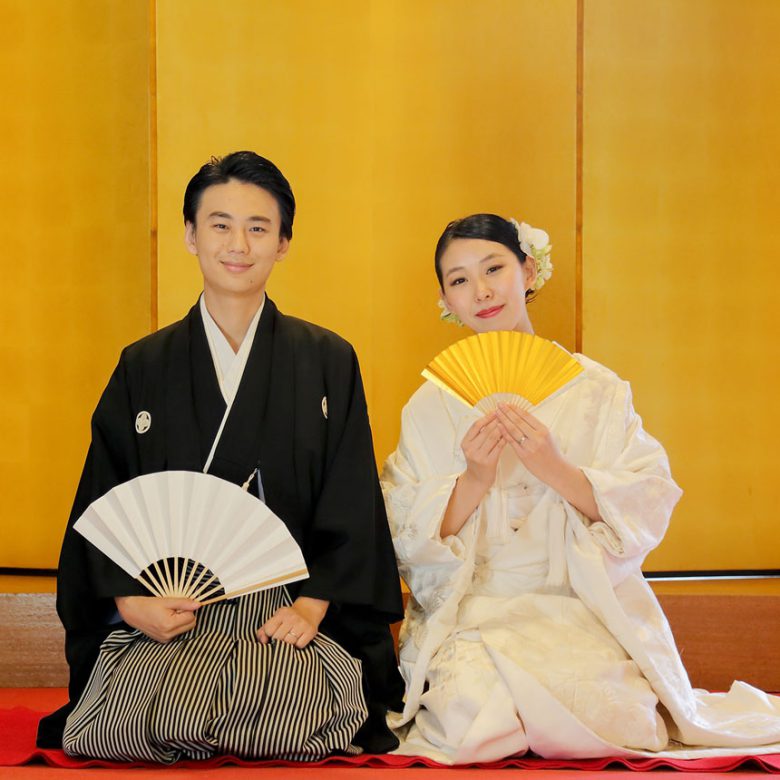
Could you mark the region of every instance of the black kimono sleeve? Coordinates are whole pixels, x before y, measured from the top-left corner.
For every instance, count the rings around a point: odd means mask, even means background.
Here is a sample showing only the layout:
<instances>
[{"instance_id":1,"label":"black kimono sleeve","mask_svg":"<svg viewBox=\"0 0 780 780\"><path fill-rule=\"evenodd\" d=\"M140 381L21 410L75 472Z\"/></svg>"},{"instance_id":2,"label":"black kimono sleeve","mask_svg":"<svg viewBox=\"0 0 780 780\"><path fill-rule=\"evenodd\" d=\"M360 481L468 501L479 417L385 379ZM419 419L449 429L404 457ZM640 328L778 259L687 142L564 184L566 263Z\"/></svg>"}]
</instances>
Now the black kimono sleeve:
<instances>
[{"instance_id":1,"label":"black kimono sleeve","mask_svg":"<svg viewBox=\"0 0 780 780\"><path fill-rule=\"evenodd\" d=\"M143 588L132 578L73 529L74 524L92 502L116 486L139 474L138 456L124 365L121 358L92 416L92 439L66 530L58 568L58 612L66 630L80 630L92 628L105 622L114 613L113 596L143 594Z\"/></svg>"},{"instance_id":2,"label":"black kimono sleeve","mask_svg":"<svg viewBox=\"0 0 780 780\"><path fill-rule=\"evenodd\" d=\"M300 594L330 600L331 607L320 629L362 661L364 689L370 716L354 740L369 752L386 752L395 748L399 742L384 723L387 709L401 709L404 686L398 670L393 641L388 624L400 620L403 614L399 577L375 463L372 438L363 387L356 355L351 348L329 363L326 371L329 436L324 479L309 531L306 555L311 577L301 585Z\"/></svg>"},{"instance_id":3,"label":"black kimono sleeve","mask_svg":"<svg viewBox=\"0 0 780 780\"><path fill-rule=\"evenodd\" d=\"M111 623L116 614L113 596L143 594L143 588L73 529L73 525L91 503L117 485L138 474L138 458L123 361L120 359L92 417L92 438L63 541L58 568L57 587L57 610L66 631L66 656L70 669L69 693L70 703L41 721L39 728L38 745L42 747L59 747L66 718L85 686L103 640L117 625Z\"/></svg>"},{"instance_id":4,"label":"black kimono sleeve","mask_svg":"<svg viewBox=\"0 0 780 780\"><path fill-rule=\"evenodd\" d=\"M339 606L370 607L377 619L386 623L400 620L403 612L397 568L376 468L365 396L356 355L351 349L330 362L326 370L329 433L323 482L310 526L305 555L311 576L300 587L300 595L325 599Z\"/></svg>"}]
</instances>

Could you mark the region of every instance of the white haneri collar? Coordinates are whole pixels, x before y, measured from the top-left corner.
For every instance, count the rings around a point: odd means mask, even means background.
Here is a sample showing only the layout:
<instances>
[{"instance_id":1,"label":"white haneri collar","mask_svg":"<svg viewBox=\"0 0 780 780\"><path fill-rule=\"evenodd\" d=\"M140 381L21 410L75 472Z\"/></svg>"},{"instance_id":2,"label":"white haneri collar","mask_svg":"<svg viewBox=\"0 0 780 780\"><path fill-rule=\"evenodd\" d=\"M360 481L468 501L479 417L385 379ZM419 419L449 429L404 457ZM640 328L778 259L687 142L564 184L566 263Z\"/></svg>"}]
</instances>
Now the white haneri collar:
<instances>
[{"instance_id":1,"label":"white haneri collar","mask_svg":"<svg viewBox=\"0 0 780 780\"><path fill-rule=\"evenodd\" d=\"M265 303L265 295L258 310L252 320L237 352L234 352L232 347L206 307L205 298L201 295L199 302L202 317L209 347L220 388L226 403L231 404L237 392Z\"/></svg>"},{"instance_id":2,"label":"white haneri collar","mask_svg":"<svg viewBox=\"0 0 780 780\"><path fill-rule=\"evenodd\" d=\"M203 469L204 473L208 472L243 375L265 302L265 295L250 325L236 354L206 307L203 293L199 300L200 310L209 347L221 392L226 403L226 408L216 436Z\"/></svg>"}]
</instances>

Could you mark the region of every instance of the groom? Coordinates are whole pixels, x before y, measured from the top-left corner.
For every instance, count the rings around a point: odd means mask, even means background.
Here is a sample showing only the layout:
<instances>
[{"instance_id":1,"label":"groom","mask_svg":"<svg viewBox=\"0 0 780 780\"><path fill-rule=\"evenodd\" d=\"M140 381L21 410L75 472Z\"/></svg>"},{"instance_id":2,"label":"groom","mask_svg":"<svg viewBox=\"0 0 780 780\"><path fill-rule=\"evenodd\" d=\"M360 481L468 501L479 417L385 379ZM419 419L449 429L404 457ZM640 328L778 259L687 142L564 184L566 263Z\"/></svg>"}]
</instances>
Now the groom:
<instances>
[{"instance_id":1,"label":"groom","mask_svg":"<svg viewBox=\"0 0 780 780\"><path fill-rule=\"evenodd\" d=\"M371 434L358 362L352 346L331 331L280 313L265 291L274 266L286 256L292 238L295 203L289 183L274 164L252 152L244 151L209 160L190 180L184 196L185 244L198 261L203 278L203 295L182 320L125 348L92 418L92 440L63 543L58 572L58 612L66 630L66 653L71 672L69 705L41 721L38 745L59 748L65 719L83 691L103 640L113 630L130 626L163 643L190 629L198 622L195 603L148 597L140 586L71 527L90 504L115 486L139 475L166 470L204 471L240 485L253 475L249 489L282 519L303 551L311 577L288 588L294 601L258 628L258 642L284 641L302 648L321 630L361 661L369 717L354 741L370 752L388 751L398 744L383 720L387 707L398 707L403 692L388 624L403 616L398 576L376 472Z\"/></svg>"}]
</instances>

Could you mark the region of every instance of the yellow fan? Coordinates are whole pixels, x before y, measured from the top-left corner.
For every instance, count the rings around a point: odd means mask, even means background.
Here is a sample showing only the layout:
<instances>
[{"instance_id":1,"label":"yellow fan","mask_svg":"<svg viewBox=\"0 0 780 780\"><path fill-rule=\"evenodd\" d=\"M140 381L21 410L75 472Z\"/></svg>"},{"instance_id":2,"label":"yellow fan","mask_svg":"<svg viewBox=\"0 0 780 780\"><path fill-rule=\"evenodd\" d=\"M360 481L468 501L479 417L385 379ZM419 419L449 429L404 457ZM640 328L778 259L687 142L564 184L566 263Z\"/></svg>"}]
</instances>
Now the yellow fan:
<instances>
[{"instance_id":1,"label":"yellow fan","mask_svg":"<svg viewBox=\"0 0 780 780\"><path fill-rule=\"evenodd\" d=\"M473 406L485 413L495 410L499 403L510 403L524 409L534 406L571 381L583 370L579 362L565 350L553 342L534 335L512 331L491 331L460 340L437 355L421 373L424 377L469 406Z\"/></svg>"}]
</instances>

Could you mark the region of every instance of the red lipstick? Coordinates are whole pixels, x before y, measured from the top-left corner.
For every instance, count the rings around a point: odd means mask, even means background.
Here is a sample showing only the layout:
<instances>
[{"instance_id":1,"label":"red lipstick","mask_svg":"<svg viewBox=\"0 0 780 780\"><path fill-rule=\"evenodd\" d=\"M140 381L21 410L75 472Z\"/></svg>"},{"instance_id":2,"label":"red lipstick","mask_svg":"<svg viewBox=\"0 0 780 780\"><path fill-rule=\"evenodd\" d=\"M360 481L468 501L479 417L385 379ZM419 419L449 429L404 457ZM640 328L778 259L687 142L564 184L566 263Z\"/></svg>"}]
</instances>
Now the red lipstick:
<instances>
[{"instance_id":1,"label":"red lipstick","mask_svg":"<svg viewBox=\"0 0 780 780\"><path fill-rule=\"evenodd\" d=\"M495 316L500 313L503 309L505 305L499 305L501 306L496 306L482 310L476 313L476 316L482 318L489 318Z\"/></svg>"}]
</instances>

